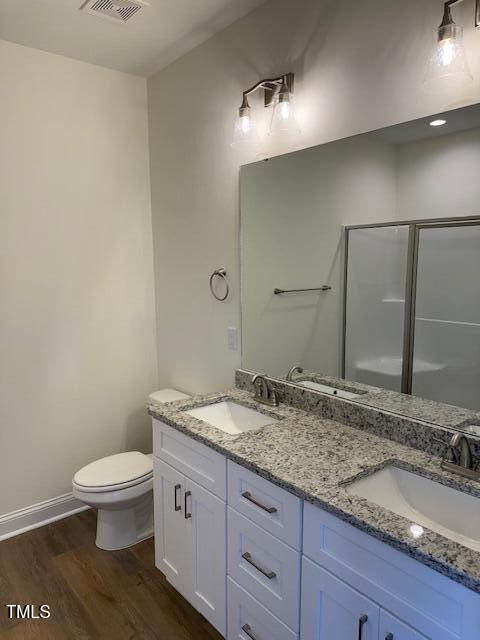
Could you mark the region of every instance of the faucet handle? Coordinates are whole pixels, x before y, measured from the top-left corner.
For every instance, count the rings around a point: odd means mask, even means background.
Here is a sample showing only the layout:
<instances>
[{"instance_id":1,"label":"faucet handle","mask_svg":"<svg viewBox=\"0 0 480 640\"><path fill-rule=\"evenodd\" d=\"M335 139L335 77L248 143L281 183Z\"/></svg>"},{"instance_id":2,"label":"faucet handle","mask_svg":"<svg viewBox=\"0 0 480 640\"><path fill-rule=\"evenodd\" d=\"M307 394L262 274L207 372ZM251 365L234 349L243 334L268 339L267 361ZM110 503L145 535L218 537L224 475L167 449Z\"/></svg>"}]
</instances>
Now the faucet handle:
<instances>
[{"instance_id":1,"label":"faucet handle","mask_svg":"<svg viewBox=\"0 0 480 640\"><path fill-rule=\"evenodd\" d=\"M453 443L454 438L459 434L454 434L450 443L448 443L441 439L434 436L432 436L432 439L445 447L446 450L443 459L447 462L454 464L458 464L458 458L454 448L457 445Z\"/></svg>"}]
</instances>

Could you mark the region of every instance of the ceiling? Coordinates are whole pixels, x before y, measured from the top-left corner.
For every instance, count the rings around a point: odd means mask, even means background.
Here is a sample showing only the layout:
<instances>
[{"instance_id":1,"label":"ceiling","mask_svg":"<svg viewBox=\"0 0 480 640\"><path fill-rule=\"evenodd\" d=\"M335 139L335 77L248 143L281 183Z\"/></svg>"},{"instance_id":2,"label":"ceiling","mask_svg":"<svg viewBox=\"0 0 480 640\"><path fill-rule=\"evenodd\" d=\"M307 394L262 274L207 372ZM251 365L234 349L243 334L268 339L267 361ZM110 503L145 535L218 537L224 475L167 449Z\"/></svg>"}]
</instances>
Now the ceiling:
<instances>
[{"instance_id":1,"label":"ceiling","mask_svg":"<svg viewBox=\"0 0 480 640\"><path fill-rule=\"evenodd\" d=\"M444 112L397 125L369 133L369 137L378 137L389 143L401 145L426 139L439 137L450 134L480 128L480 108L478 104L473 105ZM430 127L430 122L437 119L444 119L447 123L443 126L435 127Z\"/></svg>"},{"instance_id":2,"label":"ceiling","mask_svg":"<svg viewBox=\"0 0 480 640\"><path fill-rule=\"evenodd\" d=\"M142 76L148 76L177 59L262 3L266 0L148 0L150 6L146 6L125 24L110 21L102 17L90 15L79 10L85 0L14 0L0 2L0 39L78 59L95 64Z\"/></svg>"}]
</instances>

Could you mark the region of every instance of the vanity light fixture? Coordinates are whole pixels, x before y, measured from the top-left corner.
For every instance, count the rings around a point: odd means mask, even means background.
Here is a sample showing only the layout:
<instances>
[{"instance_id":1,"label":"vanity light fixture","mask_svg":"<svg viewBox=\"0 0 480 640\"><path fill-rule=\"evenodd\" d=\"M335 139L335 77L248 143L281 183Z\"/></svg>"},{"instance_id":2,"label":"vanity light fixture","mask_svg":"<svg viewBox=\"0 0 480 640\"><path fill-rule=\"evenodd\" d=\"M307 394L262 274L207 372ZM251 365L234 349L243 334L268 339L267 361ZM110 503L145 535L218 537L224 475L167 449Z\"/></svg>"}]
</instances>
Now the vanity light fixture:
<instances>
[{"instance_id":1,"label":"vanity light fixture","mask_svg":"<svg viewBox=\"0 0 480 640\"><path fill-rule=\"evenodd\" d=\"M436 127L443 126L448 123L447 122L445 119L438 119L434 120L429 123L431 127Z\"/></svg>"},{"instance_id":2,"label":"vanity light fixture","mask_svg":"<svg viewBox=\"0 0 480 640\"><path fill-rule=\"evenodd\" d=\"M251 142L257 135L256 123L248 100L249 96L259 90L264 92L264 108L274 107L271 125L271 132L287 133L295 129L296 125L295 111L293 106L294 74L290 73L274 78L261 80L243 93L243 97L235 125L233 146L243 146Z\"/></svg>"},{"instance_id":3,"label":"vanity light fixture","mask_svg":"<svg viewBox=\"0 0 480 640\"><path fill-rule=\"evenodd\" d=\"M456 24L452 16L451 7L464 1L462 0L447 0L444 5L444 12L442 21L437 31L437 41L432 53L426 78L426 81L439 80L451 78L457 81L473 80L468 64L463 41L463 27ZM475 0L475 26L480 28L480 0Z\"/></svg>"}]
</instances>

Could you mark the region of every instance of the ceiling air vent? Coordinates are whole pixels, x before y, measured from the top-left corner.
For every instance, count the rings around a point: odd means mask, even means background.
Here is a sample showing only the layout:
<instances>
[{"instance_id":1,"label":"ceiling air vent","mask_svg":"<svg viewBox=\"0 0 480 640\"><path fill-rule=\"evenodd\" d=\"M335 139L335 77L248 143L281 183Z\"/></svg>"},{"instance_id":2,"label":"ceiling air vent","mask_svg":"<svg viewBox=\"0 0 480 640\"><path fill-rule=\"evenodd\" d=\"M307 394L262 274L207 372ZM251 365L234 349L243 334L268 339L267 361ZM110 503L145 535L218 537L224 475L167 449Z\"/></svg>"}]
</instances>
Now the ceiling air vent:
<instances>
[{"instance_id":1,"label":"ceiling air vent","mask_svg":"<svg viewBox=\"0 0 480 640\"><path fill-rule=\"evenodd\" d=\"M133 16L143 9L149 3L144 0L88 0L79 8L83 11L89 14L105 18L117 22L125 23L130 20Z\"/></svg>"}]
</instances>

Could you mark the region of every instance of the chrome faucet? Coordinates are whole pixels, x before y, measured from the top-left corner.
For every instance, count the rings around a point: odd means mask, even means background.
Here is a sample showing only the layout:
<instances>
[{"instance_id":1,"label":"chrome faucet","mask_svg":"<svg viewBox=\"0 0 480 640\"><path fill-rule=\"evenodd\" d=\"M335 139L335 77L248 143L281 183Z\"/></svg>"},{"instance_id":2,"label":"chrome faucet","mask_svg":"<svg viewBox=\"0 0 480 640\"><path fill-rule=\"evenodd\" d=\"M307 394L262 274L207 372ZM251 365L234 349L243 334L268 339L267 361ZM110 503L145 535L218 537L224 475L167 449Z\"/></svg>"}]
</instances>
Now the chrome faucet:
<instances>
[{"instance_id":1,"label":"chrome faucet","mask_svg":"<svg viewBox=\"0 0 480 640\"><path fill-rule=\"evenodd\" d=\"M252 379L252 383L255 389L255 394L254 398L256 401L269 406L275 407L279 405L278 397L275 391L269 382L265 378L264 376L256 374Z\"/></svg>"},{"instance_id":2,"label":"chrome faucet","mask_svg":"<svg viewBox=\"0 0 480 640\"><path fill-rule=\"evenodd\" d=\"M473 469L475 465L473 463L473 458L471 449L470 444L466 437L459 433L455 433L452 437L450 442L450 446L454 451L459 449L459 454L456 459L458 464L463 468L468 469Z\"/></svg>"},{"instance_id":3,"label":"chrome faucet","mask_svg":"<svg viewBox=\"0 0 480 640\"><path fill-rule=\"evenodd\" d=\"M455 433L448 444L448 446L445 442L434 438L447 447L447 450L441 465L443 469L463 476L472 479L479 481L480 477L479 462L472 453L471 446L466 436L460 433Z\"/></svg>"},{"instance_id":4,"label":"chrome faucet","mask_svg":"<svg viewBox=\"0 0 480 640\"><path fill-rule=\"evenodd\" d=\"M302 372L303 374L303 368L300 366L296 365L292 367L287 374L286 379L286 381L292 381L293 379L293 375L297 372L301 374Z\"/></svg>"}]
</instances>

